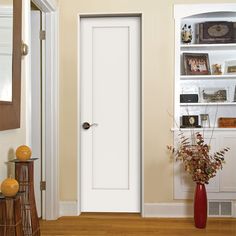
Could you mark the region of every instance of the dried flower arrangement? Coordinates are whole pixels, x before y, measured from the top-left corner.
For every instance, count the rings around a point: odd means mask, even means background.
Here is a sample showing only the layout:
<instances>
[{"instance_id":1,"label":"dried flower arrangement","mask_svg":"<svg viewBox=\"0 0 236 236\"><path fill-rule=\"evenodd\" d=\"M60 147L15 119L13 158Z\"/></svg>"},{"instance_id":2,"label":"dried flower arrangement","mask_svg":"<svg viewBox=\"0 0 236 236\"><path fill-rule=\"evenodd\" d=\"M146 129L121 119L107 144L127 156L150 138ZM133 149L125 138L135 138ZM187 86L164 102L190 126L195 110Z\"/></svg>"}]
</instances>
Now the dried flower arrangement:
<instances>
[{"instance_id":1,"label":"dried flower arrangement","mask_svg":"<svg viewBox=\"0 0 236 236\"><path fill-rule=\"evenodd\" d=\"M184 169L192 176L192 180L198 183L203 184L208 184L210 179L214 177L219 169L222 169L222 165L225 161L224 160L225 153L229 151L229 148L227 147L214 153L215 154L210 154L210 144L205 143L204 138L202 134L198 132L194 133L192 138L185 137L184 133L180 131L180 140L177 149L172 146L167 146L168 150L170 150L177 160L183 161Z\"/></svg>"}]
</instances>

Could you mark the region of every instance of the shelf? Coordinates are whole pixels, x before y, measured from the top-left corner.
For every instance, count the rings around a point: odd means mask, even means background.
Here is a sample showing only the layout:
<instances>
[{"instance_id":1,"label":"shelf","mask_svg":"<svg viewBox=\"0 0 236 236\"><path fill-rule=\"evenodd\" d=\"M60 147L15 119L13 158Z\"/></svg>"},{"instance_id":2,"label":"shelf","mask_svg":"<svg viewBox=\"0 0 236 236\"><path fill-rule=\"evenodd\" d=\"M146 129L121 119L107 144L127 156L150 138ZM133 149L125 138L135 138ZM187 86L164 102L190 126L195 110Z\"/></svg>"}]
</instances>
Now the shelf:
<instances>
[{"instance_id":1,"label":"shelf","mask_svg":"<svg viewBox=\"0 0 236 236\"><path fill-rule=\"evenodd\" d=\"M217 127L213 128L171 128L172 133L173 132L178 131L197 131L195 132L199 131L201 132L204 131L215 131L213 132L218 131L236 131L236 128L220 128Z\"/></svg>"},{"instance_id":2,"label":"shelf","mask_svg":"<svg viewBox=\"0 0 236 236\"><path fill-rule=\"evenodd\" d=\"M226 73L228 66L232 66L232 72L234 68L234 60L236 60L236 41L231 41L232 43L217 43L215 40L213 44L208 43L200 44L197 37L207 37L204 30L212 26L208 23L200 27L199 23L216 22L215 25L222 24L218 22L236 22L236 4L209 4L207 7L203 4L184 4L175 7L174 11L175 21L175 55L174 96L174 115L171 130L173 138L173 146L177 147L181 141L179 134L182 132L185 137L191 142L197 132L203 136L204 142L210 146L210 155L212 155L225 147L230 147L231 149L227 154L228 163L226 169L223 168L214 180L209 183L208 191L214 199L236 199L236 182L231 179L236 179L235 165L236 167L236 160L234 156L236 152L236 127L234 125L230 126L235 128L220 128L219 118L236 118L236 73ZM183 175L179 168L179 164L174 163L174 196L178 199L188 199L193 189L189 189L189 181L185 175ZM209 75L198 72L188 73L191 62L184 55L185 53L191 55L197 54L202 56L194 56L196 65L204 62L209 71ZM210 128L205 128L201 127L197 128L192 127L180 128L181 125L191 123L192 119L189 120L182 116L194 116L198 117L195 121L199 125L209 124ZM187 103L180 103L180 94L197 94L199 99L194 103L190 103L186 100ZM182 43L183 29L186 25L187 31L191 25L192 33L192 43L186 44ZM216 64L221 65L222 75L214 74ZM224 99L213 100L220 90L219 96L226 97L225 102ZM203 99L203 90L205 90L208 99ZM215 27L212 27L212 34L214 34ZM204 53L208 58L204 58ZM207 118L201 115L205 114ZM207 35L211 38L211 34ZM220 42L227 42L223 40Z\"/></svg>"},{"instance_id":3,"label":"shelf","mask_svg":"<svg viewBox=\"0 0 236 236\"><path fill-rule=\"evenodd\" d=\"M225 75L181 75L180 78L182 80L209 80L224 79L236 79L236 74L232 74L228 75L224 74Z\"/></svg>"},{"instance_id":4,"label":"shelf","mask_svg":"<svg viewBox=\"0 0 236 236\"><path fill-rule=\"evenodd\" d=\"M228 44L183 44L180 46L181 50L195 50L193 49L202 50L236 50L236 43L230 43Z\"/></svg>"},{"instance_id":5,"label":"shelf","mask_svg":"<svg viewBox=\"0 0 236 236\"><path fill-rule=\"evenodd\" d=\"M180 106L236 106L236 102L229 102L213 103L207 102L209 103L180 103Z\"/></svg>"}]
</instances>

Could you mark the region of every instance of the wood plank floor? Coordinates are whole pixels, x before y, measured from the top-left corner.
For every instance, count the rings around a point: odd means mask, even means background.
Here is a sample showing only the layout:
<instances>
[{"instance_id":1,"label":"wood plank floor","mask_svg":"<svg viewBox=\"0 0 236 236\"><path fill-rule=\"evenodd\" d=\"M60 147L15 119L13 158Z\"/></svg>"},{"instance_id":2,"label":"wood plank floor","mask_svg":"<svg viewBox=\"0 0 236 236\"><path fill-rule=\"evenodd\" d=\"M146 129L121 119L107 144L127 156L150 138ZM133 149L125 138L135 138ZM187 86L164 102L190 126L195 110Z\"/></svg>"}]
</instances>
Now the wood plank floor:
<instances>
[{"instance_id":1,"label":"wood plank floor","mask_svg":"<svg viewBox=\"0 0 236 236\"><path fill-rule=\"evenodd\" d=\"M41 231L42 236L60 235L81 236L119 236L190 236L236 236L236 219L227 218L216 219L212 218L208 220L206 229L196 229L194 226L193 219L169 219L147 218L142 218L136 214L122 214L88 213L84 213L78 217L62 217L55 221L40 221Z\"/></svg>"}]
</instances>

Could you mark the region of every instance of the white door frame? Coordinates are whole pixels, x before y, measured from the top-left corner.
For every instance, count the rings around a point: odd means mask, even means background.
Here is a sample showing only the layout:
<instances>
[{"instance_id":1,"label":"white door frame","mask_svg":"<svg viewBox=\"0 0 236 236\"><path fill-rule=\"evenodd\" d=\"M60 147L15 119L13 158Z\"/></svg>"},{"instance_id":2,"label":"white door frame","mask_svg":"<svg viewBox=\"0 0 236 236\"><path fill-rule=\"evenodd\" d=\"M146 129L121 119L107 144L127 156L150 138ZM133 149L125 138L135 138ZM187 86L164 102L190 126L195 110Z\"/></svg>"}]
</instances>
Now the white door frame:
<instances>
[{"instance_id":1,"label":"white door frame","mask_svg":"<svg viewBox=\"0 0 236 236\"><path fill-rule=\"evenodd\" d=\"M59 22L58 17L59 16L57 4L55 0L31 0L45 15L46 20L45 21L46 39L45 44L46 48L45 61L45 86L43 91L45 99L45 109L43 112L44 119L43 128L44 132L43 137L43 142L45 145L45 149L43 150L44 156L42 162L42 180L46 181L46 191L43 191L43 205L42 218L49 220L57 219L59 216L59 160L59 155L58 151L59 143L58 136L59 138L59 106L58 102L59 84L58 61L59 52L58 54L59 43L58 26ZM30 146L31 134L31 129L29 124L31 124L31 112L30 105L31 107L30 74L31 74L30 70L30 54L25 61L26 95L26 141ZM23 0L24 18L23 19L24 24L23 39L30 47L30 34L31 36L30 27L30 0Z\"/></svg>"},{"instance_id":2,"label":"white door frame","mask_svg":"<svg viewBox=\"0 0 236 236\"><path fill-rule=\"evenodd\" d=\"M143 28L143 13L137 12L139 13L104 13L78 14L78 31L77 36L78 34L77 57L77 76L78 80L77 85L77 102L79 109L77 109L77 166L77 214L80 215L81 213L81 154L80 150L81 144L80 136L81 130L81 107L79 107L81 103L80 91L81 87L80 66L80 41L79 43L80 35L80 24L81 18L85 18L106 17L140 17L141 37L141 50L140 48L141 54L140 61L141 65L140 69L141 71L140 86L141 90L140 93L141 97L140 102L141 109L140 107L141 115L140 113L141 125L140 130L141 130L140 134L141 138L140 142L141 164L140 176L141 184L141 203L140 201L141 207L141 215L144 216L144 163L143 132L143 108L144 110L143 103L144 105L143 96L143 61L142 57L143 53L143 46L142 44L143 40L143 36L142 32Z\"/></svg>"}]
</instances>

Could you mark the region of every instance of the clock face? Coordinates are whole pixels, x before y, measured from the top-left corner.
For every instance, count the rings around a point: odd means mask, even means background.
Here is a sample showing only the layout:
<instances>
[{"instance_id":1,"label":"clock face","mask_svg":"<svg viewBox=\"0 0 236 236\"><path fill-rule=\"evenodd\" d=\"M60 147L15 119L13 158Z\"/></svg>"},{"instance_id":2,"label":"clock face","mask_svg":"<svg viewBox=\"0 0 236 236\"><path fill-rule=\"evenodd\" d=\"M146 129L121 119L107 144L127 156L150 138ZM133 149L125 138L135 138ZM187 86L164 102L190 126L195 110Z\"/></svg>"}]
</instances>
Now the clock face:
<instances>
[{"instance_id":1,"label":"clock face","mask_svg":"<svg viewBox=\"0 0 236 236\"><path fill-rule=\"evenodd\" d=\"M193 117L189 117L189 122L192 126L195 122L195 118Z\"/></svg>"},{"instance_id":2,"label":"clock face","mask_svg":"<svg viewBox=\"0 0 236 236\"><path fill-rule=\"evenodd\" d=\"M229 25L221 24L216 24L208 28L208 34L212 37L222 37L226 35L229 31L230 30L228 26Z\"/></svg>"}]
</instances>

